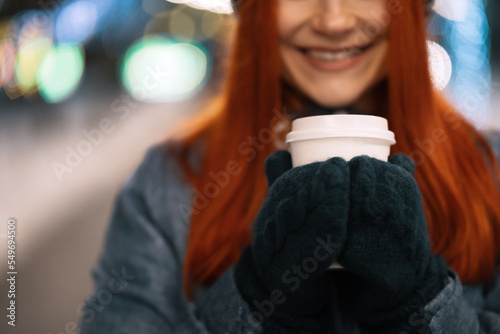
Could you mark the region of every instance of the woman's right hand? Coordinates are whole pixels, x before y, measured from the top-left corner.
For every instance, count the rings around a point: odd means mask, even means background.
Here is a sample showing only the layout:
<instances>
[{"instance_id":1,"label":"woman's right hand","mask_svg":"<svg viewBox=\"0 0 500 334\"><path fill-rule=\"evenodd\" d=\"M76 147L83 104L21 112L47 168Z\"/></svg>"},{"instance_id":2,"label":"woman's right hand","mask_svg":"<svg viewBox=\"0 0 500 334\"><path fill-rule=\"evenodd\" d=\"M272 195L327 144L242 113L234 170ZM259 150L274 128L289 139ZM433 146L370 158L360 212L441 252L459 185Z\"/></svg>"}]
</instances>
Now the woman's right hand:
<instances>
[{"instance_id":1,"label":"woman's right hand","mask_svg":"<svg viewBox=\"0 0 500 334\"><path fill-rule=\"evenodd\" d=\"M330 283L325 273L329 266L335 262L345 240L349 208L349 167L344 159L336 158L292 168L290 152L278 151L267 157L265 169L269 184L268 194L254 224L253 243L244 250L235 268L236 283L243 297L257 313L255 318L268 332L305 333L324 333L327 326L330 301Z\"/></svg>"}]
</instances>

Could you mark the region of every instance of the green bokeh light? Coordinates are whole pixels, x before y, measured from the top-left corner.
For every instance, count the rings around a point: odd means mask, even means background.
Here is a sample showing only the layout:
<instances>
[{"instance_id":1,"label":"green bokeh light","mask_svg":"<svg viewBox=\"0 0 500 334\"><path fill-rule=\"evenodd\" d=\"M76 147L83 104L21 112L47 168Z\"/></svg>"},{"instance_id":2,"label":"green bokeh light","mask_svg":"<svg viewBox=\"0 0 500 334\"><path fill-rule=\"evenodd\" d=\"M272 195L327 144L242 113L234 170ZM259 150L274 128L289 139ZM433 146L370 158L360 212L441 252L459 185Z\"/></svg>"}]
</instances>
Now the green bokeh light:
<instances>
[{"instance_id":1,"label":"green bokeh light","mask_svg":"<svg viewBox=\"0 0 500 334\"><path fill-rule=\"evenodd\" d=\"M37 82L40 93L44 100L50 103L56 103L61 101L70 96L76 89L82 77L84 66L84 52L81 47L74 45L59 45L52 49L44 58L37 74Z\"/></svg>"},{"instance_id":2,"label":"green bokeh light","mask_svg":"<svg viewBox=\"0 0 500 334\"><path fill-rule=\"evenodd\" d=\"M159 36L152 36L141 40L131 47L125 56L121 71L122 81L126 90L136 99L148 102L172 102L182 100L191 96L201 89L206 80L209 66L209 57L201 45L192 43L178 42Z\"/></svg>"}]
</instances>

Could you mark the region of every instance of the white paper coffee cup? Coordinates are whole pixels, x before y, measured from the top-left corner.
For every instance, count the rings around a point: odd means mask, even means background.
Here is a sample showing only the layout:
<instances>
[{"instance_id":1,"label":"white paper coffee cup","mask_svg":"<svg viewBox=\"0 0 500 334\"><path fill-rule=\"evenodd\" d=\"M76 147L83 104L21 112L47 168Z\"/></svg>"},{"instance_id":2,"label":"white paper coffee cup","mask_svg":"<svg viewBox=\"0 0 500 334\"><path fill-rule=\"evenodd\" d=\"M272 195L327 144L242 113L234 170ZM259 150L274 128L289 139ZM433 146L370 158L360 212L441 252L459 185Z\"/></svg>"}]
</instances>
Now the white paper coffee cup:
<instances>
[{"instance_id":1,"label":"white paper coffee cup","mask_svg":"<svg viewBox=\"0 0 500 334\"><path fill-rule=\"evenodd\" d=\"M333 157L341 157L348 161L356 156L365 155L387 162L390 152L390 147L396 143L394 133L388 129L388 123L386 119L378 116L345 114L340 115L331 115L313 116L296 119L292 123L292 131L286 135L286 142L290 149L293 167L326 160ZM330 269L343 269L338 263L334 263Z\"/></svg>"},{"instance_id":2,"label":"white paper coffee cup","mask_svg":"<svg viewBox=\"0 0 500 334\"><path fill-rule=\"evenodd\" d=\"M387 162L390 151L390 147L396 143L394 135L388 128L388 123L386 119L378 116L364 115L343 115L327 115L306 117L297 119L292 122L292 131L286 135L286 142L289 146L292 157L292 162L294 167L318 161L324 161L332 157L341 157L348 161L356 156L367 155Z\"/></svg>"}]
</instances>

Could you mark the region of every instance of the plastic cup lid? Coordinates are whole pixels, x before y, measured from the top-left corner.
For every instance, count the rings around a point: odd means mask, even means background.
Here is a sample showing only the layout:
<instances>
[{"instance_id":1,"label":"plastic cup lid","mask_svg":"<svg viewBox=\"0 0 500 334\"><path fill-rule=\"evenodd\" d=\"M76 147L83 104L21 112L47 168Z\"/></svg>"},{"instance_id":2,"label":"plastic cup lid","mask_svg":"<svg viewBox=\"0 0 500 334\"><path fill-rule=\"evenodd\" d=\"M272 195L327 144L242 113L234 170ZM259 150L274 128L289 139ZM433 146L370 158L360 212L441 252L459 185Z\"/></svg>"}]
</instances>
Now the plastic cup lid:
<instances>
[{"instance_id":1,"label":"plastic cup lid","mask_svg":"<svg viewBox=\"0 0 500 334\"><path fill-rule=\"evenodd\" d=\"M386 119L382 117L369 115L350 115L328 115L304 117L297 119L292 122L292 131L286 135L286 144L294 141L327 138L342 138L353 137L378 139L386 141L391 145L396 144L394 133L388 129L388 123Z\"/></svg>"}]
</instances>

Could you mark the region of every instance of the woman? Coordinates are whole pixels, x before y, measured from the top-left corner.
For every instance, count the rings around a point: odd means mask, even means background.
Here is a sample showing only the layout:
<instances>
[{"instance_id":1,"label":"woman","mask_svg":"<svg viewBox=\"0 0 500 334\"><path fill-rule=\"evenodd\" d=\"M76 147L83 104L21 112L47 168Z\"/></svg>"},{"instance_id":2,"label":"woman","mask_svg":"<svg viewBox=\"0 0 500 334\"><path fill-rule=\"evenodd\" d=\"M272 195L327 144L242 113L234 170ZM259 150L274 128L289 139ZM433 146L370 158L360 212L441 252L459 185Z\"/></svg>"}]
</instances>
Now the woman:
<instances>
[{"instance_id":1,"label":"woman","mask_svg":"<svg viewBox=\"0 0 500 334\"><path fill-rule=\"evenodd\" d=\"M499 169L489 144L432 86L427 64L425 16L430 4L425 0L241 0L237 5L238 27L225 88L206 112L195 118L164 146L151 149L139 169L119 194L103 253L94 271L96 291L82 310L81 333L474 333L500 333L500 281L498 257L500 253L500 220ZM386 116L397 140L388 163L361 155L348 162L336 157L292 169L289 153L282 147L292 118L345 112ZM328 271L329 265L337 260L346 271Z\"/></svg>"}]
</instances>

